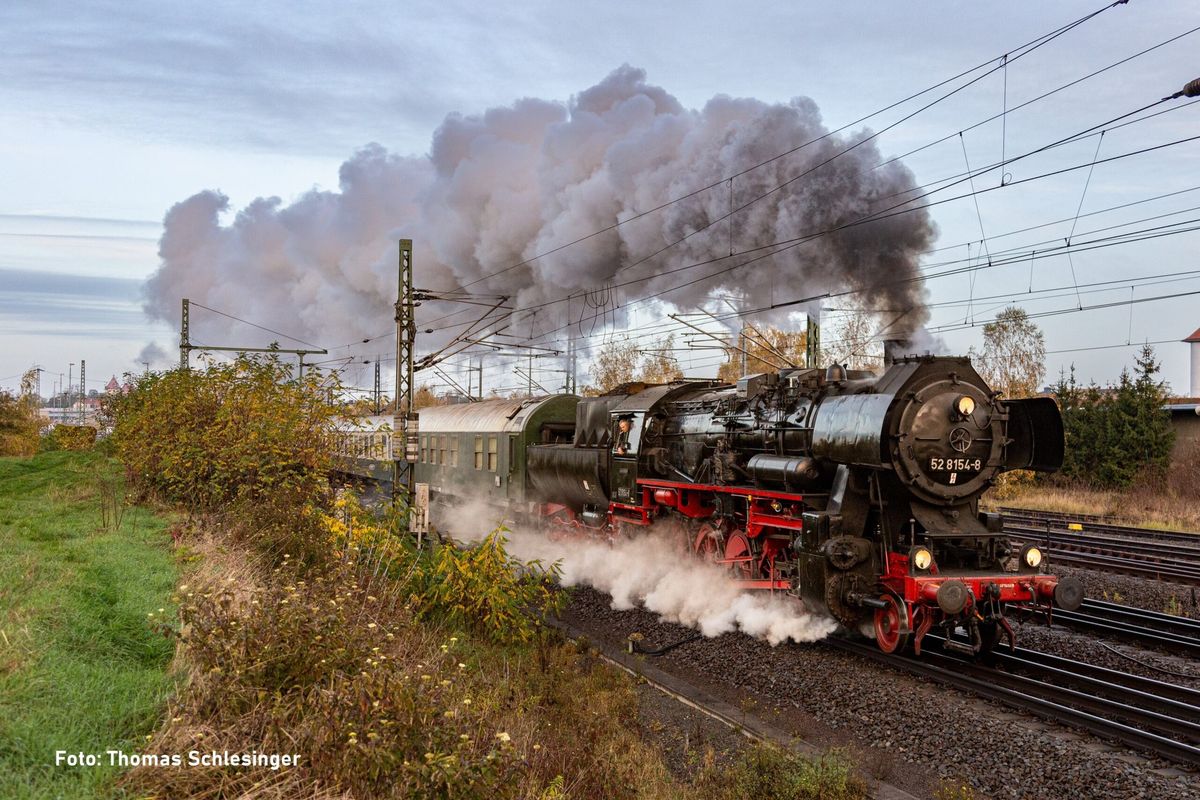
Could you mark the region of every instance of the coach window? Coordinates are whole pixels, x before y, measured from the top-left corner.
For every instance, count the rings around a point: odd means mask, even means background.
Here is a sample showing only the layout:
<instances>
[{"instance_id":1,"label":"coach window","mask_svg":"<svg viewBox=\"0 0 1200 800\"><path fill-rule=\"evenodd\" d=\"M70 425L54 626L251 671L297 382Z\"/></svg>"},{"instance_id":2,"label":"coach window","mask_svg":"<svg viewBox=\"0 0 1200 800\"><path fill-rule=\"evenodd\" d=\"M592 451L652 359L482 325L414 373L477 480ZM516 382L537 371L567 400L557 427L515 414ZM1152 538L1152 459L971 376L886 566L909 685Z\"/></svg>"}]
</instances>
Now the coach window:
<instances>
[{"instance_id":1,"label":"coach window","mask_svg":"<svg viewBox=\"0 0 1200 800\"><path fill-rule=\"evenodd\" d=\"M477 470L482 470L484 465L484 460L483 437L477 434L474 438L474 468Z\"/></svg>"},{"instance_id":2,"label":"coach window","mask_svg":"<svg viewBox=\"0 0 1200 800\"><path fill-rule=\"evenodd\" d=\"M496 436L489 436L488 439L487 466L488 470L493 472L497 471L498 463L498 444Z\"/></svg>"},{"instance_id":3,"label":"coach window","mask_svg":"<svg viewBox=\"0 0 1200 800\"><path fill-rule=\"evenodd\" d=\"M428 463L428 436L423 434L420 438L420 451L419 460L423 463Z\"/></svg>"},{"instance_id":4,"label":"coach window","mask_svg":"<svg viewBox=\"0 0 1200 800\"><path fill-rule=\"evenodd\" d=\"M450 454L450 465L454 467L458 467L459 457L459 436L456 434L451 437Z\"/></svg>"},{"instance_id":5,"label":"coach window","mask_svg":"<svg viewBox=\"0 0 1200 800\"><path fill-rule=\"evenodd\" d=\"M439 460L442 465L448 465L449 463L447 447L447 439L446 435L441 435L438 437L439 445Z\"/></svg>"}]
</instances>

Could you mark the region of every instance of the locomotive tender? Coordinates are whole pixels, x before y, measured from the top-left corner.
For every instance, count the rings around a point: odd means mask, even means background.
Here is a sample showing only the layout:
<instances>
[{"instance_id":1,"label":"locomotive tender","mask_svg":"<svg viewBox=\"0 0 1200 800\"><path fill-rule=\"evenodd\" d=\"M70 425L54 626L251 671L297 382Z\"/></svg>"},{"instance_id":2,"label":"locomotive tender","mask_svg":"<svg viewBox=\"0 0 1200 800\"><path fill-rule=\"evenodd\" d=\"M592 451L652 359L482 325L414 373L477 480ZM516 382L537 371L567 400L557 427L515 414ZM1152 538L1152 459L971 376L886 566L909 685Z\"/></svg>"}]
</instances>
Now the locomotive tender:
<instances>
[{"instance_id":1,"label":"locomotive tender","mask_svg":"<svg viewBox=\"0 0 1200 800\"><path fill-rule=\"evenodd\" d=\"M1042 574L1042 551L1028 544L1014 560L996 515L978 513L978 498L1006 469L1056 470L1063 460L1062 418L1052 398L1006 399L991 391L966 358L923 355L890 359L883 373L795 368L745 377L734 386L696 379L660 385L629 383L601 397L554 396L422 409L416 481L429 484L431 521L445 520L445 508L467 500L485 500L519 523L535 524L550 535L665 536L698 555L724 565L746 588L788 593L873 637L885 653L920 648L923 638L934 626L944 628L948 646L980 654L1014 633L1004 615L1006 606L1051 615L1054 605L1073 611L1083 599L1079 581ZM956 628L967 632L969 644L950 638Z\"/></svg>"}]
</instances>

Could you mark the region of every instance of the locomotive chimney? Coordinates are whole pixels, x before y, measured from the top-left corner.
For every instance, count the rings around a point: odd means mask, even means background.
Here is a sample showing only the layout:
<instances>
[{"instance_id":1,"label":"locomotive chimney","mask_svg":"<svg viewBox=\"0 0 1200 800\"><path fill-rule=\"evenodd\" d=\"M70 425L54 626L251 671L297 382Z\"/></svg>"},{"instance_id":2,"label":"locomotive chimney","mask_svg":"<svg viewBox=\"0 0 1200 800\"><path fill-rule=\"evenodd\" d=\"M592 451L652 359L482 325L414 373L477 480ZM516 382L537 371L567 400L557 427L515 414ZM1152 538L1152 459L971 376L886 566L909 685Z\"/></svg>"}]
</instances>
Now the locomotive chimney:
<instances>
[{"instance_id":1,"label":"locomotive chimney","mask_svg":"<svg viewBox=\"0 0 1200 800\"><path fill-rule=\"evenodd\" d=\"M1197 329L1194 333L1183 341L1190 344L1191 350L1191 360L1190 391L1189 396L1195 398L1200 396L1200 329Z\"/></svg>"},{"instance_id":2,"label":"locomotive chimney","mask_svg":"<svg viewBox=\"0 0 1200 800\"><path fill-rule=\"evenodd\" d=\"M907 345L907 341L900 339L889 339L884 341L884 367L892 365L898 359L904 356Z\"/></svg>"}]
</instances>

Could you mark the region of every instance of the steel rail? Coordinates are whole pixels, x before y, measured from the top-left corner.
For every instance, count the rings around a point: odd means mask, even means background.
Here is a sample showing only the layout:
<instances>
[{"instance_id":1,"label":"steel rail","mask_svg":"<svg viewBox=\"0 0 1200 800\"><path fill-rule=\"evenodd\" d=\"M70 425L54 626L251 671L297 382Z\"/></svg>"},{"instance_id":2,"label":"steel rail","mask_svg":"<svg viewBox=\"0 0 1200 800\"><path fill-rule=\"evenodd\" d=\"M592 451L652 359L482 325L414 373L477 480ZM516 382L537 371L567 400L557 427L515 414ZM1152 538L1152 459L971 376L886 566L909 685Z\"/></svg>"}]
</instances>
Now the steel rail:
<instances>
[{"instance_id":1,"label":"steel rail","mask_svg":"<svg viewBox=\"0 0 1200 800\"><path fill-rule=\"evenodd\" d=\"M1047 567L1052 567L1054 563L1078 566L1163 581L1200 585L1200 566L1193 567L1148 563L1100 554L1063 551L1050 549Z\"/></svg>"},{"instance_id":2,"label":"steel rail","mask_svg":"<svg viewBox=\"0 0 1200 800\"><path fill-rule=\"evenodd\" d=\"M1200 656L1200 639L1157 631L1141 626L1125 624L1108 620L1102 617L1056 609L1053 615L1053 620L1072 627L1165 648L1169 648L1191 656Z\"/></svg>"},{"instance_id":3,"label":"steel rail","mask_svg":"<svg viewBox=\"0 0 1200 800\"><path fill-rule=\"evenodd\" d=\"M1017 647L1014 656L1024 661L1064 670L1080 676L1096 678L1112 684L1120 684L1135 690L1152 694L1159 697L1178 701L1187 705L1200 707L1200 691L1176 684L1131 673L1121 672L1110 668L1077 661L1048 653ZM1001 650L996 653L999 658L1008 655L1006 651Z\"/></svg>"},{"instance_id":4,"label":"steel rail","mask_svg":"<svg viewBox=\"0 0 1200 800\"><path fill-rule=\"evenodd\" d=\"M1081 608L1086 612L1097 613L1120 619L1131 619L1151 625L1161 625L1163 628L1179 635L1189 635L1200 639L1200 620L1101 600L1085 599Z\"/></svg>"},{"instance_id":5,"label":"steel rail","mask_svg":"<svg viewBox=\"0 0 1200 800\"><path fill-rule=\"evenodd\" d=\"M1160 538L1165 540L1188 541L1200 543L1200 532L1169 530L1141 527L1109 522L1106 516L1035 510L1018 509L1000 506L997 510L1006 521L1010 519L1019 524L1032 524L1059 523L1063 526L1074 523L1084 525L1091 531L1119 534L1142 538Z\"/></svg>"},{"instance_id":6,"label":"steel rail","mask_svg":"<svg viewBox=\"0 0 1200 800\"><path fill-rule=\"evenodd\" d=\"M1052 562L1091 568L1128 575L1200 585L1200 548L1173 548L1169 545L1154 545L1119 539L1094 537L1062 531L1057 532L1025 527L1006 527L1005 532L1015 541L1041 545L1046 551L1048 565ZM1163 558L1164 554L1181 556Z\"/></svg>"},{"instance_id":7,"label":"steel rail","mask_svg":"<svg viewBox=\"0 0 1200 800\"><path fill-rule=\"evenodd\" d=\"M1033 673L1028 675L1005 674L1004 680L1019 680L1022 689L1033 683L1047 683L1048 679L1063 682L1067 686L1061 686L1057 683L1048 684L1068 692L1067 685L1081 694L1071 698L1071 703L1086 703L1085 709L1101 714L1122 718L1127 722L1177 736L1191 742L1200 742L1200 724L1193 720L1200 719L1200 705L1160 696L1152 692L1133 688L1117 677L1119 683L1081 674L1066 667L1058 667L1006 653L995 653L998 663L1010 669ZM961 659L951 658L955 663Z\"/></svg>"},{"instance_id":8,"label":"steel rail","mask_svg":"<svg viewBox=\"0 0 1200 800\"><path fill-rule=\"evenodd\" d=\"M873 645L844 639L827 639L827 643L836 648L867 657L876 661L1062 724L1082 729L1104 738L1183 764L1200 767L1200 747L1108 718L1107 714L1128 718L1139 714L1138 710L1130 705L986 667L981 667L953 657L936 655L928 650L919 658L885 654ZM1167 716L1144 710L1139 717L1147 723L1176 725L1177 720L1167 723L1157 718ZM932 662L940 659L941 663L954 665L952 669Z\"/></svg>"},{"instance_id":9,"label":"steel rail","mask_svg":"<svg viewBox=\"0 0 1200 800\"><path fill-rule=\"evenodd\" d=\"M1200 561L1200 541L1185 544L1172 541L1149 541L1102 535L1093 533L1053 530L1023 525L1006 525L1005 532L1024 541L1047 540L1081 550L1089 548L1117 550L1125 554L1137 555L1160 560L1169 557L1187 560Z\"/></svg>"}]
</instances>

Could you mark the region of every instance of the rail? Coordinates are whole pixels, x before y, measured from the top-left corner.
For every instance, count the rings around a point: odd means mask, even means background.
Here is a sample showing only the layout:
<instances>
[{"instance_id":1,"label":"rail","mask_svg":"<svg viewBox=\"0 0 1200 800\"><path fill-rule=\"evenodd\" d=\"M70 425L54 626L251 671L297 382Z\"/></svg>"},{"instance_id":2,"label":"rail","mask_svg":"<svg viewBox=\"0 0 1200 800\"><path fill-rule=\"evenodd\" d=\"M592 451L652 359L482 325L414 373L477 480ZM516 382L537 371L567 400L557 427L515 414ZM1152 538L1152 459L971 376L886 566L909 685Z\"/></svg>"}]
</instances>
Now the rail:
<instances>
[{"instance_id":1,"label":"rail","mask_svg":"<svg viewBox=\"0 0 1200 800\"><path fill-rule=\"evenodd\" d=\"M843 639L828 639L830 645L1043 718L1091 732L1099 737L1192 767L1200 766L1200 699L1200 692L1119 672L1081 665L1060 658L1053 664L1045 654L1019 649L1015 655L996 653L1004 669L984 666L930 648L919 657L887 655L870 644Z\"/></svg>"},{"instance_id":2,"label":"rail","mask_svg":"<svg viewBox=\"0 0 1200 800\"><path fill-rule=\"evenodd\" d=\"M1053 613L1053 621L1070 627L1141 644L1159 647L1172 653L1200 658L1200 621L1128 606L1089 599L1075 613L1059 609Z\"/></svg>"},{"instance_id":3,"label":"rail","mask_svg":"<svg viewBox=\"0 0 1200 800\"><path fill-rule=\"evenodd\" d=\"M1200 585L1200 535L1190 533L1137 528L1102 523L1096 518L1040 512L1013 511L1002 509L1003 530L1014 540L1041 544L1055 563L1155 579Z\"/></svg>"}]
</instances>

